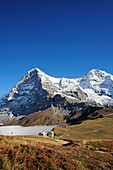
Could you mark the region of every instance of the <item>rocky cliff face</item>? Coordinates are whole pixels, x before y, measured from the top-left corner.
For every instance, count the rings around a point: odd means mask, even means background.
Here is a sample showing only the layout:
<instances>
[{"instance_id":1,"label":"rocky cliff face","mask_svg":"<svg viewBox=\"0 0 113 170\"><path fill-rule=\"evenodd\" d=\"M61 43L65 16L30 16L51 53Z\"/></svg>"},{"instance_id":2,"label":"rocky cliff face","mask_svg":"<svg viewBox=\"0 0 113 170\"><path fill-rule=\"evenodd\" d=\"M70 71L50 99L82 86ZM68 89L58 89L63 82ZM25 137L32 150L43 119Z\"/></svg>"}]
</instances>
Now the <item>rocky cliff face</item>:
<instances>
[{"instance_id":1,"label":"rocky cliff face","mask_svg":"<svg viewBox=\"0 0 113 170\"><path fill-rule=\"evenodd\" d=\"M80 78L75 79L57 78L56 78L49 76L40 70L36 68L29 71L14 87L9 94L6 95L0 99L0 113L2 114L10 111L11 112L15 115L19 114L20 115L24 114L24 115L32 113L41 110L43 110L53 105L56 107L61 114L68 114L71 112L77 110L75 109L85 108L90 105L92 106L96 106L113 107L113 76L103 71L97 70L92 70L86 75Z\"/></svg>"}]
</instances>

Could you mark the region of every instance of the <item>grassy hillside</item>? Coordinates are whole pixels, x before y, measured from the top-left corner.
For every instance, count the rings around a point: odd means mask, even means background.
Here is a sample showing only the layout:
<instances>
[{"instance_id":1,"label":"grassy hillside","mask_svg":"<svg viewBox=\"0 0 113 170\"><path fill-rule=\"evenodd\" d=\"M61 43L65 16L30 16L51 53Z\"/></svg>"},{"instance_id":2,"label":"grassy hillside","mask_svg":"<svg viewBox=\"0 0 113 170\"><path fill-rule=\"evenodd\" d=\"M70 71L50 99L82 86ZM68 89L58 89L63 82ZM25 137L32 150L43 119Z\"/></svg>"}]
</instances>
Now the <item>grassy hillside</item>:
<instances>
[{"instance_id":1,"label":"grassy hillside","mask_svg":"<svg viewBox=\"0 0 113 170\"><path fill-rule=\"evenodd\" d=\"M55 107L52 107L45 110L38 112L33 113L21 118L22 119L17 120L13 120L5 122L4 125L17 125L26 126L43 125L56 125L60 124L65 125L72 125L79 124L87 120L94 120L100 118L102 118L108 116L109 118L109 114L111 117L113 113L113 109L108 108L96 107L91 107L84 109L86 110L77 111L66 116L62 116L61 114L55 112Z\"/></svg>"},{"instance_id":2,"label":"grassy hillside","mask_svg":"<svg viewBox=\"0 0 113 170\"><path fill-rule=\"evenodd\" d=\"M82 139L89 140L113 140L113 112L106 112L104 109L103 113L101 110L101 114L103 114L103 118L100 118L92 120L87 120L83 121L81 124L71 125L67 127L69 128L62 128L58 127L54 129L56 136L61 136L62 139L73 140L84 140Z\"/></svg>"},{"instance_id":3,"label":"grassy hillside","mask_svg":"<svg viewBox=\"0 0 113 170\"><path fill-rule=\"evenodd\" d=\"M54 112L55 112L55 108L53 107L51 108L49 108L43 111L33 113L26 116L18 120L12 120L5 123L3 124L6 125L17 125L26 126L41 125L54 125L61 124L65 124L65 120L63 120L63 117L59 114L55 115Z\"/></svg>"},{"instance_id":4,"label":"grassy hillside","mask_svg":"<svg viewBox=\"0 0 113 170\"><path fill-rule=\"evenodd\" d=\"M54 132L57 138L59 138L72 141L68 142L54 138L35 136L0 136L0 169L5 170L16 170L14 169L21 170L26 169L26 170L30 169L49 170L75 170L75 169L79 170L84 169L82 170L90 169L95 170L105 169L105 170L109 169L113 169L113 109L101 108L99 109L95 109L90 113L91 110L86 110L88 111L86 117L84 117L85 111L81 112L81 111L77 113L80 118L77 124L72 125L76 118L77 118L75 114L71 115L69 124L61 127L54 128ZM65 121L59 117L54 118L53 110L49 109L40 113L40 112L29 115L19 120L22 125L35 125L34 122L38 124L39 122L52 123L56 120L56 122L62 121L65 125ZM69 121L69 117L66 119Z\"/></svg>"},{"instance_id":5,"label":"grassy hillside","mask_svg":"<svg viewBox=\"0 0 113 170\"><path fill-rule=\"evenodd\" d=\"M70 114L66 116L66 123L70 125L80 124L81 123L87 120L92 120L100 118L103 118L105 116L112 115L113 113L113 109L109 108L95 107L89 107L87 108L79 111L75 111L75 112Z\"/></svg>"},{"instance_id":6,"label":"grassy hillside","mask_svg":"<svg viewBox=\"0 0 113 170\"><path fill-rule=\"evenodd\" d=\"M25 170L32 169L38 169L43 170L47 169L52 170L75 170L75 169L79 170L84 169L82 170L89 169L98 169L96 170L103 169L112 169L113 167L113 141L109 141L93 142L89 141L85 142L74 142L66 144L61 143L57 141L57 144L52 144L54 143L50 142L57 139L55 139L48 138L48 142L44 143L47 139L43 137L40 138L32 136L24 136L8 137L0 136L0 169L7 170L13 170L15 169L20 170L27 169Z\"/></svg>"}]
</instances>

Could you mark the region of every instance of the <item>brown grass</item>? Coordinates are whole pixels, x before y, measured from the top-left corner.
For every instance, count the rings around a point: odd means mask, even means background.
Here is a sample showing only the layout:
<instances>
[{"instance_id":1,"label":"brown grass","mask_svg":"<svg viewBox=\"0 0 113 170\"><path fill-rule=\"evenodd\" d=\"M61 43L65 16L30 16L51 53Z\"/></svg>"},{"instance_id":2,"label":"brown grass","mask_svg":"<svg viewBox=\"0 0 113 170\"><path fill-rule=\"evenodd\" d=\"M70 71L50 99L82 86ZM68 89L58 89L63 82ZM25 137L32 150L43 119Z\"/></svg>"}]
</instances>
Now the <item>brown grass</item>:
<instances>
[{"instance_id":1,"label":"brown grass","mask_svg":"<svg viewBox=\"0 0 113 170\"><path fill-rule=\"evenodd\" d=\"M57 127L53 129L55 136L60 136L64 134L67 130L67 128Z\"/></svg>"},{"instance_id":2,"label":"brown grass","mask_svg":"<svg viewBox=\"0 0 113 170\"><path fill-rule=\"evenodd\" d=\"M7 138L10 140L8 141L10 145L11 144L13 143L14 144L26 144L37 145L37 143L41 143L52 144L62 146L63 144L67 144L69 142L66 141L53 138L40 136L35 136L31 135L33 136L28 135L30 136L24 135L26 136L15 136L7 137L9 136L5 137L5 136L2 138L6 139Z\"/></svg>"},{"instance_id":3,"label":"brown grass","mask_svg":"<svg viewBox=\"0 0 113 170\"><path fill-rule=\"evenodd\" d=\"M27 126L42 125L52 125L65 124L65 121L64 121L62 116L59 114L56 115L54 114L55 108L53 107L40 112L36 112L28 115L24 117L19 120L12 120L4 123L4 125L16 125Z\"/></svg>"},{"instance_id":4,"label":"brown grass","mask_svg":"<svg viewBox=\"0 0 113 170\"><path fill-rule=\"evenodd\" d=\"M69 144L65 144L65 146L51 144L51 142L47 144L48 143L39 142L37 141L37 137L33 136L0 136L0 169L7 170L12 170L17 169L15 170L31 169L36 170L34 169L47 170L45 169L54 170L63 170L61 169L67 170L96 169L112 169L113 167L113 141L104 141L100 142L98 141L92 142L94 141L82 142L73 142Z\"/></svg>"},{"instance_id":5,"label":"brown grass","mask_svg":"<svg viewBox=\"0 0 113 170\"><path fill-rule=\"evenodd\" d=\"M62 139L71 140L101 140L113 140L113 119L112 115L111 117L109 116L107 116L103 118L99 118L94 120L87 120L83 122L80 124L76 125L68 126L68 128L62 128L64 129L58 128L60 127L54 128L54 130L56 135L59 136L59 134L65 133L64 134L62 138Z\"/></svg>"}]
</instances>

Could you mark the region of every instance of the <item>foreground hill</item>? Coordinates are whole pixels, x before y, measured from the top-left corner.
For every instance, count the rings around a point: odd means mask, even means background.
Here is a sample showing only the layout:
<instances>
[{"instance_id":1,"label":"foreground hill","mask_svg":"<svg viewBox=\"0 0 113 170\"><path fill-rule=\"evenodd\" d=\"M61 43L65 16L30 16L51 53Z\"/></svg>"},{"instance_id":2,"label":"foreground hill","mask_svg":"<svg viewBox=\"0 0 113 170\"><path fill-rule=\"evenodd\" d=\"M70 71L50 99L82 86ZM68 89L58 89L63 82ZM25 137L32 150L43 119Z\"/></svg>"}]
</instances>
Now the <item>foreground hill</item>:
<instances>
[{"instance_id":1,"label":"foreground hill","mask_svg":"<svg viewBox=\"0 0 113 170\"><path fill-rule=\"evenodd\" d=\"M69 115L70 113L78 110L87 108L88 106L103 107L113 107L113 76L103 71L98 70L94 69L92 70L86 75L79 78L70 79L64 78L56 78L49 76L37 68L36 68L29 71L14 87L11 91L11 92L6 95L2 96L0 100L0 114L9 114L9 112L13 112L11 113L16 116L19 115L27 115L35 112L44 110L48 108L52 105L56 107L58 112L62 115L66 114Z\"/></svg>"},{"instance_id":2,"label":"foreground hill","mask_svg":"<svg viewBox=\"0 0 113 170\"><path fill-rule=\"evenodd\" d=\"M74 142L61 144L57 139L46 138L44 137L39 138L39 137L30 136L6 137L0 136L0 169L6 170L9 169L14 169L21 170L26 169L26 170L30 169L34 169L61 170L63 169L68 170L75 170L75 169L79 170L83 169L84 170L97 169L95 170L106 169L113 169L113 141L83 141L79 142L75 141ZM56 139L56 143L54 143Z\"/></svg>"}]
</instances>

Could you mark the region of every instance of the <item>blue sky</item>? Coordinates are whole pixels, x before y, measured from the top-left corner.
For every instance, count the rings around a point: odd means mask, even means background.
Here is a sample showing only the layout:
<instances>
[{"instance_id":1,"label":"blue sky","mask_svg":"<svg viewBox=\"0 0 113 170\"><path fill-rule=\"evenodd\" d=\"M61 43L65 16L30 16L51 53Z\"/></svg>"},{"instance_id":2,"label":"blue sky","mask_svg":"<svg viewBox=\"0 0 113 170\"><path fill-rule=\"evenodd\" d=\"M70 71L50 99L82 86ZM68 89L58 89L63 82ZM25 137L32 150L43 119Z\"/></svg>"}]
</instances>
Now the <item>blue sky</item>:
<instances>
[{"instance_id":1,"label":"blue sky","mask_svg":"<svg viewBox=\"0 0 113 170\"><path fill-rule=\"evenodd\" d=\"M5 0L0 2L0 96L5 93L9 92L14 85L26 74L28 70L37 67L44 71L46 73L52 76L57 77L65 77L70 78L79 77L87 73L94 68L103 70L113 74L113 0L46 0Z\"/></svg>"}]
</instances>

